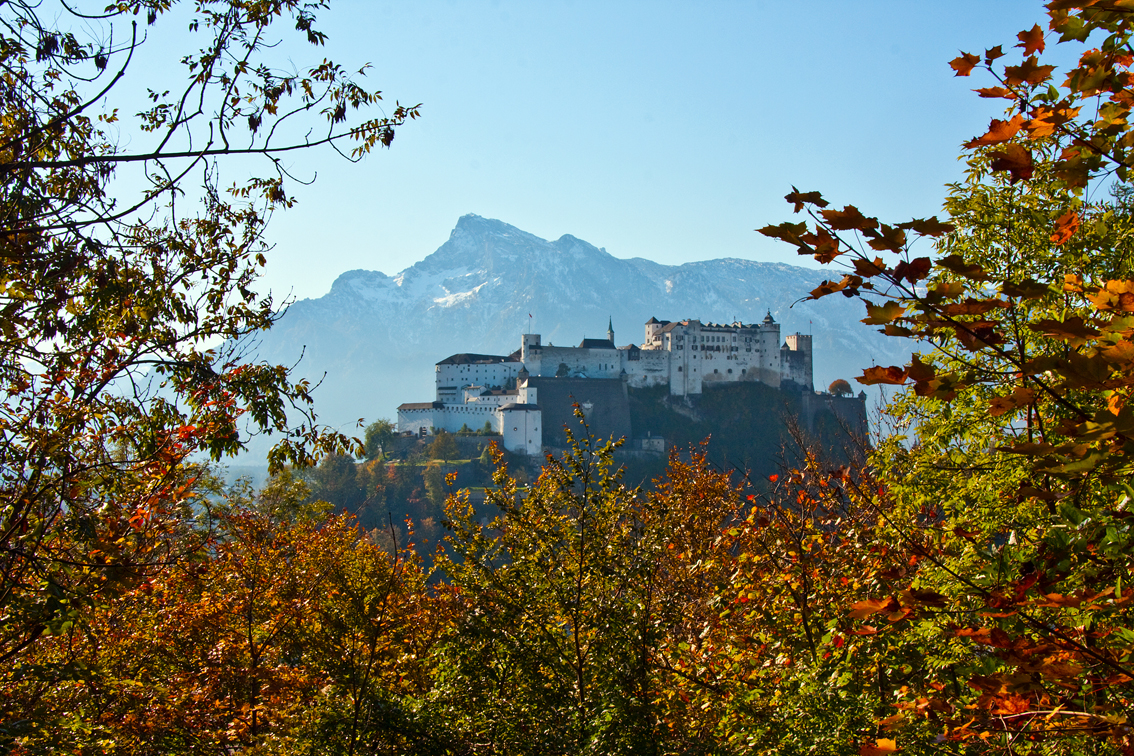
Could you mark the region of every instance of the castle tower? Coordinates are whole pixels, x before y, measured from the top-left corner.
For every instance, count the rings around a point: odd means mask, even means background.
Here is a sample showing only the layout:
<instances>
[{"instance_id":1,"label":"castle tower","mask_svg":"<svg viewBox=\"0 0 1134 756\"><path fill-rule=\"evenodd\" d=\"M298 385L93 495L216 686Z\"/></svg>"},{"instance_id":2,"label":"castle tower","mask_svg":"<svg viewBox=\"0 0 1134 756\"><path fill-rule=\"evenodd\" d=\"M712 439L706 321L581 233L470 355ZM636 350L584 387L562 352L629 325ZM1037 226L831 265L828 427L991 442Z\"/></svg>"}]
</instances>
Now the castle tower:
<instances>
[{"instance_id":1,"label":"castle tower","mask_svg":"<svg viewBox=\"0 0 1134 756\"><path fill-rule=\"evenodd\" d=\"M541 375L541 357L542 347L540 334L524 334L522 338L521 353L520 358L524 368L531 374L537 375Z\"/></svg>"},{"instance_id":2,"label":"castle tower","mask_svg":"<svg viewBox=\"0 0 1134 756\"><path fill-rule=\"evenodd\" d=\"M813 366L812 335L797 333L785 336L785 342L781 351L781 373L782 379L791 381L801 388L807 391L813 391Z\"/></svg>"},{"instance_id":3,"label":"castle tower","mask_svg":"<svg viewBox=\"0 0 1134 756\"><path fill-rule=\"evenodd\" d=\"M615 337L612 325L612 318L608 318L608 326L607 335L610 342L614 345L614 339Z\"/></svg>"}]
</instances>

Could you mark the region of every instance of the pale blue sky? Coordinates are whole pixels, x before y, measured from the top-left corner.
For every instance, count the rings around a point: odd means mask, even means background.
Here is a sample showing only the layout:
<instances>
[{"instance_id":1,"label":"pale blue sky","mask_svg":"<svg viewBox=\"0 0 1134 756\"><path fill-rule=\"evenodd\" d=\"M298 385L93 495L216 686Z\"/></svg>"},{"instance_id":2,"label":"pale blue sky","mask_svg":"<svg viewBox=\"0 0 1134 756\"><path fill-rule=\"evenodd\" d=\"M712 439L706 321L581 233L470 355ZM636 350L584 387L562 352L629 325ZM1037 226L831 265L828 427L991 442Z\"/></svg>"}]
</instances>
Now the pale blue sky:
<instances>
[{"instance_id":1,"label":"pale blue sky","mask_svg":"<svg viewBox=\"0 0 1134 756\"><path fill-rule=\"evenodd\" d=\"M316 185L297 188L299 207L274 221L269 233L277 243L265 281L278 294L320 297L339 273L356 267L395 273L443 244L459 216L469 212L500 219L548 239L570 232L620 257L643 256L668 264L726 256L799 262L789 248L755 234L753 228L790 218L782 197L793 184L893 220L938 213L945 183L959 178L959 144L984 130L1002 102L978 99L970 90L989 81L954 78L946 62L963 50L1014 44L1016 32L1044 19L1040 1L922 2L464 2L335 0L319 24L330 36L328 56L352 66L373 63L368 79L384 90L389 102L422 103L423 119L400 129L393 147L353 166L323 155L296 160L296 171L320 170Z\"/></svg>"}]
</instances>

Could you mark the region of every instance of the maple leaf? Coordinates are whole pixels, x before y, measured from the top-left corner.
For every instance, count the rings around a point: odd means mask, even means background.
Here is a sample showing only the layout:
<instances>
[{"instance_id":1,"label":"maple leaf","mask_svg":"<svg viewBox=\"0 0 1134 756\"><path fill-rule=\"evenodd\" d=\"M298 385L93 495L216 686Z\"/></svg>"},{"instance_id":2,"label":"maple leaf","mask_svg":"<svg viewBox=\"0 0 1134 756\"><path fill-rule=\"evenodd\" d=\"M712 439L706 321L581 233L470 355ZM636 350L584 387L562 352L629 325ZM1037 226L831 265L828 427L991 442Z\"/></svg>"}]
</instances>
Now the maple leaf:
<instances>
[{"instance_id":1,"label":"maple leaf","mask_svg":"<svg viewBox=\"0 0 1134 756\"><path fill-rule=\"evenodd\" d=\"M878 251L886 251L899 252L904 248L906 241L905 231L900 228L882 224L880 233L870 239L868 243L870 247Z\"/></svg>"},{"instance_id":2,"label":"maple leaf","mask_svg":"<svg viewBox=\"0 0 1134 756\"><path fill-rule=\"evenodd\" d=\"M1030 151L1018 144L1009 144L1004 149L991 152L990 154L993 158L992 167L993 172L1008 171L1011 175L1013 184L1017 181L1030 179L1033 175L1034 167Z\"/></svg>"},{"instance_id":3,"label":"maple leaf","mask_svg":"<svg viewBox=\"0 0 1134 756\"><path fill-rule=\"evenodd\" d=\"M860 322L870 325L883 325L898 319L906 312L906 308L895 301L890 300L879 306L869 302L865 303L868 314L869 316Z\"/></svg>"},{"instance_id":4,"label":"maple leaf","mask_svg":"<svg viewBox=\"0 0 1134 756\"><path fill-rule=\"evenodd\" d=\"M924 236L939 237L955 230L955 226L951 223L939 221L937 217L934 216L927 219L914 219L905 223L899 224L898 228L912 230Z\"/></svg>"},{"instance_id":5,"label":"maple leaf","mask_svg":"<svg viewBox=\"0 0 1134 756\"><path fill-rule=\"evenodd\" d=\"M1052 242L1057 245L1061 245L1070 239L1078 229L1080 225L1080 216L1075 210L1069 210L1057 219L1055 230L1050 237Z\"/></svg>"},{"instance_id":6,"label":"maple leaf","mask_svg":"<svg viewBox=\"0 0 1134 756\"><path fill-rule=\"evenodd\" d=\"M998 45L988 49L986 49L984 58L986 64L990 64L994 61L1004 56L1005 54L1002 49L1002 45Z\"/></svg>"},{"instance_id":7,"label":"maple leaf","mask_svg":"<svg viewBox=\"0 0 1134 756\"><path fill-rule=\"evenodd\" d=\"M1022 128L1024 119L1022 114L1018 114L1007 121L992 119L987 133L964 144L965 147L970 149L981 146L989 146L1009 141Z\"/></svg>"},{"instance_id":8,"label":"maple leaf","mask_svg":"<svg viewBox=\"0 0 1134 756\"><path fill-rule=\"evenodd\" d=\"M900 262L895 266L893 274L895 280L905 279L911 283L915 283L927 277L932 264L928 257L919 257L907 262L905 261Z\"/></svg>"},{"instance_id":9,"label":"maple leaf","mask_svg":"<svg viewBox=\"0 0 1134 756\"><path fill-rule=\"evenodd\" d=\"M856 273L865 278L879 275L885 272L887 268L884 262L881 258L876 258L872 261L864 258L854 258L853 263Z\"/></svg>"},{"instance_id":10,"label":"maple leaf","mask_svg":"<svg viewBox=\"0 0 1134 756\"><path fill-rule=\"evenodd\" d=\"M842 210L822 210L821 214L831 228L835 230L863 230L876 228L879 224L876 218L864 217L856 207L849 205Z\"/></svg>"},{"instance_id":11,"label":"maple leaf","mask_svg":"<svg viewBox=\"0 0 1134 756\"><path fill-rule=\"evenodd\" d=\"M1005 296L1023 299L1034 299L1043 296L1051 291L1051 286L1037 281L1031 278L1026 278L1017 283L1005 282L1001 285L1001 291Z\"/></svg>"},{"instance_id":12,"label":"maple leaf","mask_svg":"<svg viewBox=\"0 0 1134 756\"><path fill-rule=\"evenodd\" d=\"M1018 32L1017 38L1021 41L1016 46L1024 49L1024 55L1031 56L1035 54L1044 52L1045 48L1044 33L1041 27L1036 23L1031 30Z\"/></svg>"},{"instance_id":13,"label":"maple leaf","mask_svg":"<svg viewBox=\"0 0 1134 756\"><path fill-rule=\"evenodd\" d=\"M947 600L946 596L936 591L924 589L912 589L902 592L902 596L908 603L917 604L939 608L946 606Z\"/></svg>"},{"instance_id":14,"label":"maple leaf","mask_svg":"<svg viewBox=\"0 0 1134 756\"><path fill-rule=\"evenodd\" d=\"M1035 139L1050 135L1054 132L1056 124L1053 121L1042 118L1035 118L1025 121L1023 125L1029 138Z\"/></svg>"},{"instance_id":15,"label":"maple leaf","mask_svg":"<svg viewBox=\"0 0 1134 756\"><path fill-rule=\"evenodd\" d=\"M884 366L874 366L863 371L863 375L855 379L860 383L866 385L885 384L896 385L900 385L904 383L907 376L907 372L901 368L896 366L882 367Z\"/></svg>"},{"instance_id":16,"label":"maple leaf","mask_svg":"<svg viewBox=\"0 0 1134 756\"><path fill-rule=\"evenodd\" d=\"M993 98L1016 99L1016 95L1011 90L1001 87L988 87L986 88L979 88L974 90L981 98Z\"/></svg>"},{"instance_id":17,"label":"maple leaf","mask_svg":"<svg viewBox=\"0 0 1134 756\"><path fill-rule=\"evenodd\" d=\"M1024 60L1019 66L1006 66L1004 70L1005 82L1008 86L1026 84L1037 86L1045 82L1050 76L1056 66L1050 65L1039 65L1034 55Z\"/></svg>"},{"instance_id":18,"label":"maple leaf","mask_svg":"<svg viewBox=\"0 0 1134 756\"><path fill-rule=\"evenodd\" d=\"M800 241L812 248L808 251L821 263L829 263L842 254L839 247L839 240L829 233L826 228L820 228L814 233L807 233L800 236Z\"/></svg>"},{"instance_id":19,"label":"maple leaf","mask_svg":"<svg viewBox=\"0 0 1134 756\"><path fill-rule=\"evenodd\" d=\"M862 619L873 614L882 612L891 613L897 611L901 608L899 603L892 597L882 599L869 599L852 604L848 616L854 619Z\"/></svg>"},{"instance_id":20,"label":"maple leaf","mask_svg":"<svg viewBox=\"0 0 1134 756\"><path fill-rule=\"evenodd\" d=\"M962 52L962 55L949 62L950 67L954 69L956 76L969 76L972 70L980 61L980 56Z\"/></svg>"},{"instance_id":21,"label":"maple leaf","mask_svg":"<svg viewBox=\"0 0 1134 756\"><path fill-rule=\"evenodd\" d=\"M757 230L760 234L773 238L777 238L800 247L801 243L799 237L803 234L807 232L807 225L803 223L783 223L776 225L769 225Z\"/></svg>"},{"instance_id":22,"label":"maple leaf","mask_svg":"<svg viewBox=\"0 0 1134 756\"><path fill-rule=\"evenodd\" d=\"M785 195L785 200L793 204L793 212L797 213L801 211L805 204L810 204L815 205L821 208L827 207L829 203L823 199L821 193L817 191L805 192L800 192L794 185L791 193Z\"/></svg>"},{"instance_id":23,"label":"maple leaf","mask_svg":"<svg viewBox=\"0 0 1134 756\"><path fill-rule=\"evenodd\" d=\"M989 414L993 417L998 417L1016 409L1016 404L1010 397L994 397L990 402Z\"/></svg>"},{"instance_id":24,"label":"maple leaf","mask_svg":"<svg viewBox=\"0 0 1134 756\"><path fill-rule=\"evenodd\" d=\"M914 354L910 365L907 369L907 374L910 379L919 382L924 382L932 380L936 377L936 372L933 366L922 362L919 355Z\"/></svg>"}]
</instances>

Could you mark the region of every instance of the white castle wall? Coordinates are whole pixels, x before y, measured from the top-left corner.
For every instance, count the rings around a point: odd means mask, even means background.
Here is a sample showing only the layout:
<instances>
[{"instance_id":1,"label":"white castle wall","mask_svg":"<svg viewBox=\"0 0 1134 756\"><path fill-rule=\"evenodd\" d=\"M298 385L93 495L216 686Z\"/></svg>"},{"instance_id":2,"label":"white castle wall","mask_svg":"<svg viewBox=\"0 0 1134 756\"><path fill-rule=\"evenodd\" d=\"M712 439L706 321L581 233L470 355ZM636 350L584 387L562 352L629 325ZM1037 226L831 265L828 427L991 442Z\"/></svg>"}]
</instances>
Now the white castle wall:
<instances>
[{"instance_id":1,"label":"white castle wall","mask_svg":"<svg viewBox=\"0 0 1134 756\"><path fill-rule=\"evenodd\" d=\"M504 437L505 449L534 455L541 451L541 414L533 388L527 389L525 376L622 379L634 387L668 385L672 396L701 394L705 385L733 382L754 381L777 387L787 380L807 390L812 390L812 337L793 333L780 342L780 326L768 315L760 324L718 324L689 320L672 323L652 319L645 325L645 342L639 347L614 348L613 331L608 331L608 340L586 340L581 347L544 346L540 334L524 334L519 359L484 355L456 355L436 365L436 401L431 404L401 405L397 424L400 431L442 430L456 432L466 425L474 431L483 428L486 422ZM515 378L515 390L500 390Z\"/></svg>"},{"instance_id":2,"label":"white castle wall","mask_svg":"<svg viewBox=\"0 0 1134 756\"><path fill-rule=\"evenodd\" d=\"M495 362L456 363L438 363L435 367L435 382L438 401L457 402L464 388L471 385L478 385L490 388L501 388L507 384L509 380L515 378L522 366L522 362L508 361L501 357L503 361Z\"/></svg>"}]
</instances>

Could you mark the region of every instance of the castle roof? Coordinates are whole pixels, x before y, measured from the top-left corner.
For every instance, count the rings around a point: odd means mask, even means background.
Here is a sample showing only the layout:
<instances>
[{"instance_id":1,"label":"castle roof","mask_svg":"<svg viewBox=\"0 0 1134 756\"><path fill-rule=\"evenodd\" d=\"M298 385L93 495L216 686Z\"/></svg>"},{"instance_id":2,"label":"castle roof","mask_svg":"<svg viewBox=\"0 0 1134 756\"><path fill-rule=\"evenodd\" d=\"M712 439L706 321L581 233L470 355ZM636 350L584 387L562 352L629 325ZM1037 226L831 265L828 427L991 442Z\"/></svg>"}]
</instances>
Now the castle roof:
<instances>
[{"instance_id":1,"label":"castle roof","mask_svg":"<svg viewBox=\"0 0 1134 756\"><path fill-rule=\"evenodd\" d=\"M518 361L513 355L506 356L469 353L462 353L453 355L435 364L438 365L463 364L494 364Z\"/></svg>"},{"instance_id":2,"label":"castle roof","mask_svg":"<svg viewBox=\"0 0 1134 756\"><path fill-rule=\"evenodd\" d=\"M655 317L651 317L648 321L646 321L645 325L658 324L659 322Z\"/></svg>"},{"instance_id":3,"label":"castle roof","mask_svg":"<svg viewBox=\"0 0 1134 756\"><path fill-rule=\"evenodd\" d=\"M584 338L578 348L601 349L614 349L616 348L613 342L608 339L594 339Z\"/></svg>"},{"instance_id":4,"label":"castle roof","mask_svg":"<svg viewBox=\"0 0 1134 756\"><path fill-rule=\"evenodd\" d=\"M437 401L432 402L404 403L397 408L399 411L408 410L415 410L438 409L444 408L444 403Z\"/></svg>"},{"instance_id":5,"label":"castle roof","mask_svg":"<svg viewBox=\"0 0 1134 756\"><path fill-rule=\"evenodd\" d=\"M511 403L498 408L502 411L537 411L541 409L538 404L531 404Z\"/></svg>"},{"instance_id":6,"label":"castle roof","mask_svg":"<svg viewBox=\"0 0 1134 756\"><path fill-rule=\"evenodd\" d=\"M631 352L636 351L641 351L639 346L632 343L625 346L619 348L620 350L631 351Z\"/></svg>"}]
</instances>

